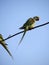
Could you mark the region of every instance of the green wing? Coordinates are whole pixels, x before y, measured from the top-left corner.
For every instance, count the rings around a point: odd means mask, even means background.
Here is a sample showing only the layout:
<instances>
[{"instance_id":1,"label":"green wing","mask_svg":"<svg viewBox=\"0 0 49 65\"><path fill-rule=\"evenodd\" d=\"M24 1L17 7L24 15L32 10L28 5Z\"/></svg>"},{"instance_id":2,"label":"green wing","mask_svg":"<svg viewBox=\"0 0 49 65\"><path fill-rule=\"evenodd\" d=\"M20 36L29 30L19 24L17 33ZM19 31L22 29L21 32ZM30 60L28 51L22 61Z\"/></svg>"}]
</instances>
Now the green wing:
<instances>
[{"instance_id":1,"label":"green wing","mask_svg":"<svg viewBox=\"0 0 49 65\"><path fill-rule=\"evenodd\" d=\"M20 27L20 29L24 29L28 26L30 26L35 23L34 19L30 18L26 21L25 25L24 23L22 27Z\"/></svg>"}]
</instances>

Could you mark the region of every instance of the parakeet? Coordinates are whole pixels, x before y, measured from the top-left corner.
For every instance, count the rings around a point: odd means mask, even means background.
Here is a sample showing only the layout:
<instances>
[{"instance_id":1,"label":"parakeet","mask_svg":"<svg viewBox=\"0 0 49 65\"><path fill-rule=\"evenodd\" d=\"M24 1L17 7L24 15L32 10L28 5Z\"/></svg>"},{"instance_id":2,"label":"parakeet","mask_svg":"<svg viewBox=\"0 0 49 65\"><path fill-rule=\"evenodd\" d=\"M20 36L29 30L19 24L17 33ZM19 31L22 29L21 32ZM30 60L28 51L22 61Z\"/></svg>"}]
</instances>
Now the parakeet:
<instances>
[{"instance_id":1,"label":"parakeet","mask_svg":"<svg viewBox=\"0 0 49 65\"><path fill-rule=\"evenodd\" d=\"M5 41L2 40L4 40L2 34L0 34L0 43L5 49L12 58L13 60L13 57L9 50L8 51L7 43L6 45Z\"/></svg>"},{"instance_id":2,"label":"parakeet","mask_svg":"<svg viewBox=\"0 0 49 65\"><path fill-rule=\"evenodd\" d=\"M24 31L23 35L18 45L20 45L20 44L23 39L24 35L25 35L27 30L32 29L34 26L35 21L39 21L39 17L38 16L34 16L36 17L30 18L25 22L27 23L24 23L22 27L19 28L24 30Z\"/></svg>"}]
</instances>

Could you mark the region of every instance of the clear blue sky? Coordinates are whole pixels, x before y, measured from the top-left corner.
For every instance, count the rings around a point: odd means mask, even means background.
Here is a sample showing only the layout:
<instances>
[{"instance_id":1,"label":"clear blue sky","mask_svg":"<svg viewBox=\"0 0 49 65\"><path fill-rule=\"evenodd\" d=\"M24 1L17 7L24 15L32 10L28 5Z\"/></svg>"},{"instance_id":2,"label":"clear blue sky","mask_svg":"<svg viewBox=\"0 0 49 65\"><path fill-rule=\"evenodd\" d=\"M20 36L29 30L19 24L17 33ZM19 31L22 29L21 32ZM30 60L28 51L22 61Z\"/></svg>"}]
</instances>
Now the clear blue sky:
<instances>
[{"instance_id":1,"label":"clear blue sky","mask_svg":"<svg viewBox=\"0 0 49 65\"><path fill-rule=\"evenodd\" d=\"M40 28L35 29L28 32L26 34L20 46L17 48L18 43L20 40L22 36L22 34L16 36L8 40L6 40L6 42L8 45L8 47L14 58L14 61L12 60L4 48L0 45L0 65L49 65L49 24ZM37 21L35 25L38 25L46 22L49 21L49 0L0 0L0 32L3 36L5 38L9 36L10 35L17 33L18 32L22 30L19 30L19 26L20 27L25 23L27 19L31 17L36 16L36 15L40 17L40 21L38 23Z\"/></svg>"}]
</instances>

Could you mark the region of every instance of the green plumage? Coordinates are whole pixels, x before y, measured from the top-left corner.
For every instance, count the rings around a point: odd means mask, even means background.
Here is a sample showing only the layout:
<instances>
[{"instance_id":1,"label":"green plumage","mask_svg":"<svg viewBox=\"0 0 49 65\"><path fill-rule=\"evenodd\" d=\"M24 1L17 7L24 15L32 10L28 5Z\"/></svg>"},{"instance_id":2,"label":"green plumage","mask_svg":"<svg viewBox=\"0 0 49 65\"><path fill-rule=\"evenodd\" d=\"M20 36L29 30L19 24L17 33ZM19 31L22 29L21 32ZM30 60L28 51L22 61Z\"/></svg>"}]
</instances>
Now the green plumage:
<instances>
[{"instance_id":1,"label":"green plumage","mask_svg":"<svg viewBox=\"0 0 49 65\"><path fill-rule=\"evenodd\" d=\"M19 28L21 29L25 29L27 27L25 26L29 26L29 27L36 22L32 19L34 18L29 18L26 22L22 27Z\"/></svg>"},{"instance_id":2,"label":"green plumage","mask_svg":"<svg viewBox=\"0 0 49 65\"><path fill-rule=\"evenodd\" d=\"M18 45L20 44L24 37L26 33L26 31L34 27L34 25L35 21L39 21L39 17L38 16L34 16L36 17L30 18L26 21L26 24L25 22L21 28L20 26L20 29L24 29L24 32L22 37Z\"/></svg>"},{"instance_id":3,"label":"green plumage","mask_svg":"<svg viewBox=\"0 0 49 65\"><path fill-rule=\"evenodd\" d=\"M13 57L9 50L8 49L7 45L6 45L5 41L2 40L4 40L1 34L0 35L0 43L5 49L12 58L13 58Z\"/></svg>"}]
</instances>

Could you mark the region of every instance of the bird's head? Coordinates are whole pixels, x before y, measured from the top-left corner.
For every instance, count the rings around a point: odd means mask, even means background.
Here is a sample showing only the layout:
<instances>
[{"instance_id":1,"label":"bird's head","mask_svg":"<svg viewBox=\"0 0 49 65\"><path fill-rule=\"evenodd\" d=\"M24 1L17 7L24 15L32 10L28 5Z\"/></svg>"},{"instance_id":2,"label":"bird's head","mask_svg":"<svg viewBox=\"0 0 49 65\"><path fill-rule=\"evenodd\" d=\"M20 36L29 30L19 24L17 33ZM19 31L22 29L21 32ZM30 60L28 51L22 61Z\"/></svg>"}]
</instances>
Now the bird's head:
<instances>
[{"instance_id":1,"label":"bird's head","mask_svg":"<svg viewBox=\"0 0 49 65\"><path fill-rule=\"evenodd\" d=\"M38 16L34 16L33 18L35 21L39 21L39 17Z\"/></svg>"}]
</instances>

